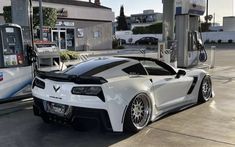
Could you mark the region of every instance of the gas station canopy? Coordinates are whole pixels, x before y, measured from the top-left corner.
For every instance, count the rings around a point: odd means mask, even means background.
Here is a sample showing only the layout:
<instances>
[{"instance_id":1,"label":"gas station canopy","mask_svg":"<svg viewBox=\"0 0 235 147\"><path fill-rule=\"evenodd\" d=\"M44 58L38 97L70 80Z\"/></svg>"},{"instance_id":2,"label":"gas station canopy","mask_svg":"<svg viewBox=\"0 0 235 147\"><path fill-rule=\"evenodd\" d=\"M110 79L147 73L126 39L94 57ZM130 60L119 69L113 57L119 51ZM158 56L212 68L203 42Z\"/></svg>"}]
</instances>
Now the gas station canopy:
<instances>
[{"instance_id":1,"label":"gas station canopy","mask_svg":"<svg viewBox=\"0 0 235 147\"><path fill-rule=\"evenodd\" d=\"M176 0L176 15L181 15L186 14L200 16L204 14L206 9L206 4L205 0Z\"/></svg>"}]
</instances>

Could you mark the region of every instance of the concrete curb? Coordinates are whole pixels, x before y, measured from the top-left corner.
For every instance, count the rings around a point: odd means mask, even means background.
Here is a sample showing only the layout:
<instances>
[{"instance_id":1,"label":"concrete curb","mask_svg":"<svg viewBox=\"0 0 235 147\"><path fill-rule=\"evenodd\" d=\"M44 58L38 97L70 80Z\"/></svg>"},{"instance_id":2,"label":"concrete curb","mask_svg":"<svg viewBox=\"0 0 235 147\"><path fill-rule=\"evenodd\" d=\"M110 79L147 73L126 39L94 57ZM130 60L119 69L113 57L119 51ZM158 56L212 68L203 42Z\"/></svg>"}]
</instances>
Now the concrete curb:
<instances>
[{"instance_id":1,"label":"concrete curb","mask_svg":"<svg viewBox=\"0 0 235 147\"><path fill-rule=\"evenodd\" d=\"M24 110L29 107L32 107L33 103L33 98L27 98L29 99L25 99L18 101L10 102L8 103L0 104L0 117L6 115L16 112Z\"/></svg>"}]
</instances>

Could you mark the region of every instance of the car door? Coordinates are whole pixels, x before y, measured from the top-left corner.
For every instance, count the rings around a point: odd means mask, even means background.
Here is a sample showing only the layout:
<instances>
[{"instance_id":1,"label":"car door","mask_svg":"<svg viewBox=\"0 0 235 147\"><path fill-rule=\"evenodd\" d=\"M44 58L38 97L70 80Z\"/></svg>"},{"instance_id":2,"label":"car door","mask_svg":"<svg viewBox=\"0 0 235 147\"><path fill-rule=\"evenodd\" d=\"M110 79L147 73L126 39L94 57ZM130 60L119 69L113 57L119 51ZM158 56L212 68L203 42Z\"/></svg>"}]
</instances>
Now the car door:
<instances>
[{"instance_id":1,"label":"car door","mask_svg":"<svg viewBox=\"0 0 235 147\"><path fill-rule=\"evenodd\" d=\"M194 78L183 76L178 79L175 78L175 76L162 76L158 77L152 76L153 84L153 88L156 105L156 108L157 106L159 110L164 110L173 109L181 106L186 104L187 100L186 95L187 97L187 93Z\"/></svg>"},{"instance_id":2,"label":"car door","mask_svg":"<svg viewBox=\"0 0 235 147\"><path fill-rule=\"evenodd\" d=\"M159 61L162 64L157 64L156 62L152 61L142 61L142 63L151 78L153 86L152 87L152 91L153 91L156 104L156 107L160 110L167 110L182 106L183 105L187 102L186 96L191 84L192 84L193 80L193 78L192 77L182 76L180 78L176 78L176 73L173 68L164 63Z\"/></svg>"}]
</instances>

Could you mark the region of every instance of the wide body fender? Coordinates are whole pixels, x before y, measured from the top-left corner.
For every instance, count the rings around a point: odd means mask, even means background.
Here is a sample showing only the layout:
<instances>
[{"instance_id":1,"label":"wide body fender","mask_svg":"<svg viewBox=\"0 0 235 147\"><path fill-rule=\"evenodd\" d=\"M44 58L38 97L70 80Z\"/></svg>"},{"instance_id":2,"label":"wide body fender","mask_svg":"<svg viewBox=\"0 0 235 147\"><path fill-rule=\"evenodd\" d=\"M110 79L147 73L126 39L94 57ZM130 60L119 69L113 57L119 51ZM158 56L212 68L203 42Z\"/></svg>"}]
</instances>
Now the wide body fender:
<instances>
[{"instance_id":1,"label":"wide body fender","mask_svg":"<svg viewBox=\"0 0 235 147\"><path fill-rule=\"evenodd\" d=\"M137 76L135 77L122 77L117 79L113 79L112 81L108 83L103 85L103 90L106 100L106 104L110 119L112 125L113 131L118 132L122 132L123 130L124 121L125 117L126 111L132 99L139 94L142 93L146 94L149 98L151 102L153 109L154 103L154 99L152 89L152 84L150 80L148 78L144 77Z\"/></svg>"},{"instance_id":2,"label":"wide body fender","mask_svg":"<svg viewBox=\"0 0 235 147\"><path fill-rule=\"evenodd\" d=\"M204 78L204 77L208 75L209 77L209 74L205 71L201 69L193 69L189 71L188 70L186 76L192 77L196 77L197 79L197 81L194 89L190 95L188 95L188 96L192 102L192 103L196 103L198 102L199 92L201 85L202 81ZM214 95L213 84L212 85L212 96Z\"/></svg>"}]
</instances>

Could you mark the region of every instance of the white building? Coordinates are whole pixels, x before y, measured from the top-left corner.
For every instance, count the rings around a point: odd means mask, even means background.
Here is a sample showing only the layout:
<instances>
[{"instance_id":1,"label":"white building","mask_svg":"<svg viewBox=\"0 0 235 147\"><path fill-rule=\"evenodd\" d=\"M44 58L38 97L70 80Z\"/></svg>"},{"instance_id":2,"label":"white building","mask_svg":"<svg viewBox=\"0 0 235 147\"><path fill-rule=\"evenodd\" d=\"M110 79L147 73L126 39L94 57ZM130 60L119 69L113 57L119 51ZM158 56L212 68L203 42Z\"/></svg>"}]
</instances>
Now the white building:
<instances>
[{"instance_id":1,"label":"white building","mask_svg":"<svg viewBox=\"0 0 235 147\"><path fill-rule=\"evenodd\" d=\"M223 31L227 32L230 31L235 31L235 16L232 16L228 17L224 17L223 20Z\"/></svg>"},{"instance_id":2,"label":"white building","mask_svg":"<svg viewBox=\"0 0 235 147\"><path fill-rule=\"evenodd\" d=\"M137 14L133 14L130 16L131 26L131 30L136 27L144 27L149 26L156 23L162 22L163 16L163 14L161 13L154 12L154 10L144 10L143 13Z\"/></svg>"},{"instance_id":3,"label":"white building","mask_svg":"<svg viewBox=\"0 0 235 147\"><path fill-rule=\"evenodd\" d=\"M48 37L49 40L56 42L61 49L78 50L83 50L84 48L95 49L112 49L112 23L114 20L114 14L110 8L100 5L100 0L95 0L95 3L82 1L70 0L43 0L43 7L47 7L56 8L58 12L57 19L57 23L55 28L49 29L45 29L44 36ZM0 23L4 23L3 14L3 7L11 5L11 0L0 0ZM33 6L38 6L39 4L38 0L33 0Z\"/></svg>"},{"instance_id":4,"label":"white building","mask_svg":"<svg viewBox=\"0 0 235 147\"><path fill-rule=\"evenodd\" d=\"M216 23L220 23L221 26L223 23L223 17L226 16L233 16L234 14L234 0L208 0L209 4L209 15L213 15L213 17L215 13L215 18L214 18ZM213 20L212 21L213 23Z\"/></svg>"}]
</instances>

